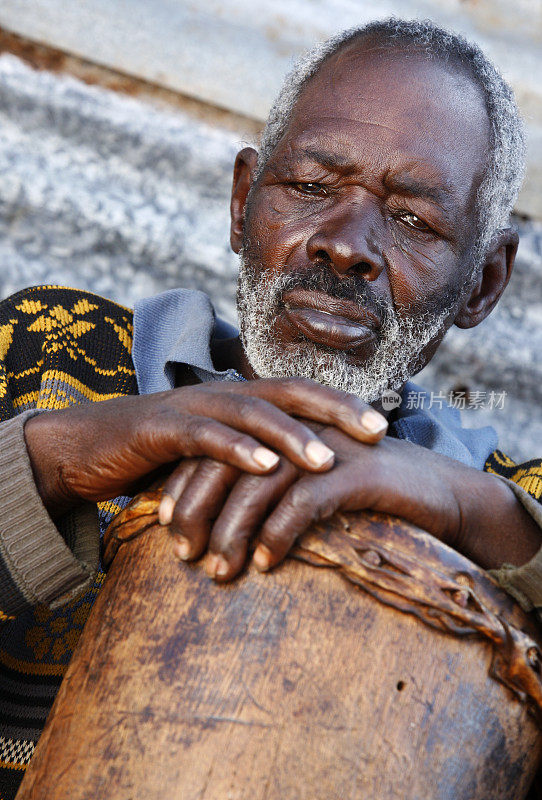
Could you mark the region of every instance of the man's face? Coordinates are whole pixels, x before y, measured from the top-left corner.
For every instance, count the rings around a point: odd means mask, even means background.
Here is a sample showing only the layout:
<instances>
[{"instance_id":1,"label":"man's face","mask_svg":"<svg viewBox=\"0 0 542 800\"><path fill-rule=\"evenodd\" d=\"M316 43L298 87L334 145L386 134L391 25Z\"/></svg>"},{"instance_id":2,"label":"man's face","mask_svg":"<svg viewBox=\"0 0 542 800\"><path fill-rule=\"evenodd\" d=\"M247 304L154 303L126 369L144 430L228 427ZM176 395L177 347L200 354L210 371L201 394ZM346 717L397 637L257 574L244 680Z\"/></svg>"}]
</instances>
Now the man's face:
<instances>
[{"instance_id":1,"label":"man's face","mask_svg":"<svg viewBox=\"0 0 542 800\"><path fill-rule=\"evenodd\" d=\"M254 371L261 376L303 375L374 401L388 388L398 388L430 359L455 316L469 270L475 235L474 199L485 163L488 140L488 121L480 92L464 75L415 55L381 50L366 43L349 47L329 61L304 89L287 129L250 196L246 216L239 285L239 312L243 344Z\"/></svg>"}]
</instances>

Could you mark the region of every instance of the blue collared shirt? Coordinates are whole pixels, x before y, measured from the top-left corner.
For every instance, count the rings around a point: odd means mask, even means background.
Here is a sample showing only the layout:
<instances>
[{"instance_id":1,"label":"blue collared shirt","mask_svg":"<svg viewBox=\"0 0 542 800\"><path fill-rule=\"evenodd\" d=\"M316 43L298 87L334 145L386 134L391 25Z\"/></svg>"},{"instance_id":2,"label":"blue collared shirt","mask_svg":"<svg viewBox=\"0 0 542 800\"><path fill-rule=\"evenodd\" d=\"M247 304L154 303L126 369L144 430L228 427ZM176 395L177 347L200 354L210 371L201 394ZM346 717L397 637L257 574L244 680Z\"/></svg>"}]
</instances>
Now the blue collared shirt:
<instances>
[{"instance_id":1,"label":"blue collared shirt","mask_svg":"<svg viewBox=\"0 0 542 800\"><path fill-rule=\"evenodd\" d=\"M134 335L132 352L139 392L143 394L173 389L177 365L188 365L201 381L241 380L234 369L216 371L211 356L211 345L213 341L230 338L238 334L236 329L217 316L208 295L198 290L173 289L136 303L134 311ZM497 435L492 427L470 429L462 427L459 411L447 405L428 409L427 392L409 380L403 389L403 397L419 397L418 402L402 403L389 426L388 435L409 441L457 460L469 466L482 469L488 457L497 446Z\"/></svg>"}]
</instances>

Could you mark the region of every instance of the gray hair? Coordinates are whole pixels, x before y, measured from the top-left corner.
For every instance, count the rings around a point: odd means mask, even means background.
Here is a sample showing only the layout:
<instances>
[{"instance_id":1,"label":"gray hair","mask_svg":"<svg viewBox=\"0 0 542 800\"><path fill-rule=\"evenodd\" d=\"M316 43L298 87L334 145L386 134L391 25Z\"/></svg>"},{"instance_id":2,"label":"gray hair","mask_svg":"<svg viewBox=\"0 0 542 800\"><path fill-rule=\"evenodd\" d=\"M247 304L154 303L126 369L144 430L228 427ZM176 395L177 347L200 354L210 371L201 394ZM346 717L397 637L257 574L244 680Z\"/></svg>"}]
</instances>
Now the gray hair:
<instances>
[{"instance_id":1,"label":"gray hair","mask_svg":"<svg viewBox=\"0 0 542 800\"><path fill-rule=\"evenodd\" d=\"M306 84L326 60L358 38L376 37L384 48L402 47L422 53L431 59L453 63L463 68L481 89L484 97L490 126L491 136L487 166L476 195L476 208L478 235L473 255L474 271L480 263L494 234L507 224L523 180L525 164L525 141L524 128L511 88L477 45L469 42L461 36L436 26L430 20L412 21L390 18L347 30L314 47L299 60L287 76L270 112L261 140L255 182L261 175L273 151L284 134L296 104Z\"/></svg>"}]
</instances>

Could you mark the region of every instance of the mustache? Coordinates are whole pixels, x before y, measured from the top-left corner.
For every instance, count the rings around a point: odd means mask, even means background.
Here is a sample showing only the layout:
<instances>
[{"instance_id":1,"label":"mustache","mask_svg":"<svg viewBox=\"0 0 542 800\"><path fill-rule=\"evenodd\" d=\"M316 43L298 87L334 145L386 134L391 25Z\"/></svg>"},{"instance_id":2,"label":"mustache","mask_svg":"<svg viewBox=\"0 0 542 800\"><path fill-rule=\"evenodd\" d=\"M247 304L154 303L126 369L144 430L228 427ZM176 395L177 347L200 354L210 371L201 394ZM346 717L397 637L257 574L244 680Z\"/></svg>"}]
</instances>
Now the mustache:
<instances>
[{"instance_id":1,"label":"mustache","mask_svg":"<svg viewBox=\"0 0 542 800\"><path fill-rule=\"evenodd\" d=\"M310 291L319 291L326 294L335 299L349 301L357 305L368 309L383 323L395 314L393 307L384 299L377 295L365 279L354 275L347 275L340 277L327 265L323 263L314 263L311 269L294 270L281 276L280 284L277 288L279 292L278 298L281 302L284 294L293 289L304 289Z\"/></svg>"},{"instance_id":2,"label":"mustache","mask_svg":"<svg viewBox=\"0 0 542 800\"><path fill-rule=\"evenodd\" d=\"M253 290L262 288L260 284L264 274L268 275L272 286L271 291L274 301L282 304L282 294L296 288L319 291L325 293L338 300L350 301L369 310L379 319L382 326L387 323L418 317L420 322L433 316L458 311L464 287L461 283L437 288L422 297L416 296L408 303L392 301L376 294L370 282L362 276L351 274L345 274L339 277L326 259L316 260L307 267L295 269L281 274L278 279L272 277L276 270L263 267L259 243L245 235L240 255L247 280Z\"/></svg>"}]
</instances>

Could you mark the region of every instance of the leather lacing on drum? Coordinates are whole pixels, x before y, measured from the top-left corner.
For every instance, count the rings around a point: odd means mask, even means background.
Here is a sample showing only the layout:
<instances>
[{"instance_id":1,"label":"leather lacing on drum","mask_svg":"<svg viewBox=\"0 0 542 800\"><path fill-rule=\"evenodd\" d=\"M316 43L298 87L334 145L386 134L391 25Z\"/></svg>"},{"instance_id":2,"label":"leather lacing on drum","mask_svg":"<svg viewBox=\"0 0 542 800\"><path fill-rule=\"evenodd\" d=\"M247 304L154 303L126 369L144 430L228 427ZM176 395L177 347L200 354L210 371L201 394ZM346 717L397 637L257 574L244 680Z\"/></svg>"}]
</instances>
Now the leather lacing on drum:
<instances>
[{"instance_id":1,"label":"leather lacing on drum","mask_svg":"<svg viewBox=\"0 0 542 800\"><path fill-rule=\"evenodd\" d=\"M490 675L510 689L522 703L526 703L542 728L542 685L539 646L529 635L509 623L483 603L473 586L472 578L466 573L448 574L412 555L375 541L368 542L360 531L353 531L346 515L336 515L344 530L340 532L321 525L303 535L291 553L294 557L318 567L328 567L336 569L349 581L360 587L378 600L399 610L416 616L426 624L443 632L463 637L472 637L489 640L493 647Z\"/></svg>"}]
</instances>

